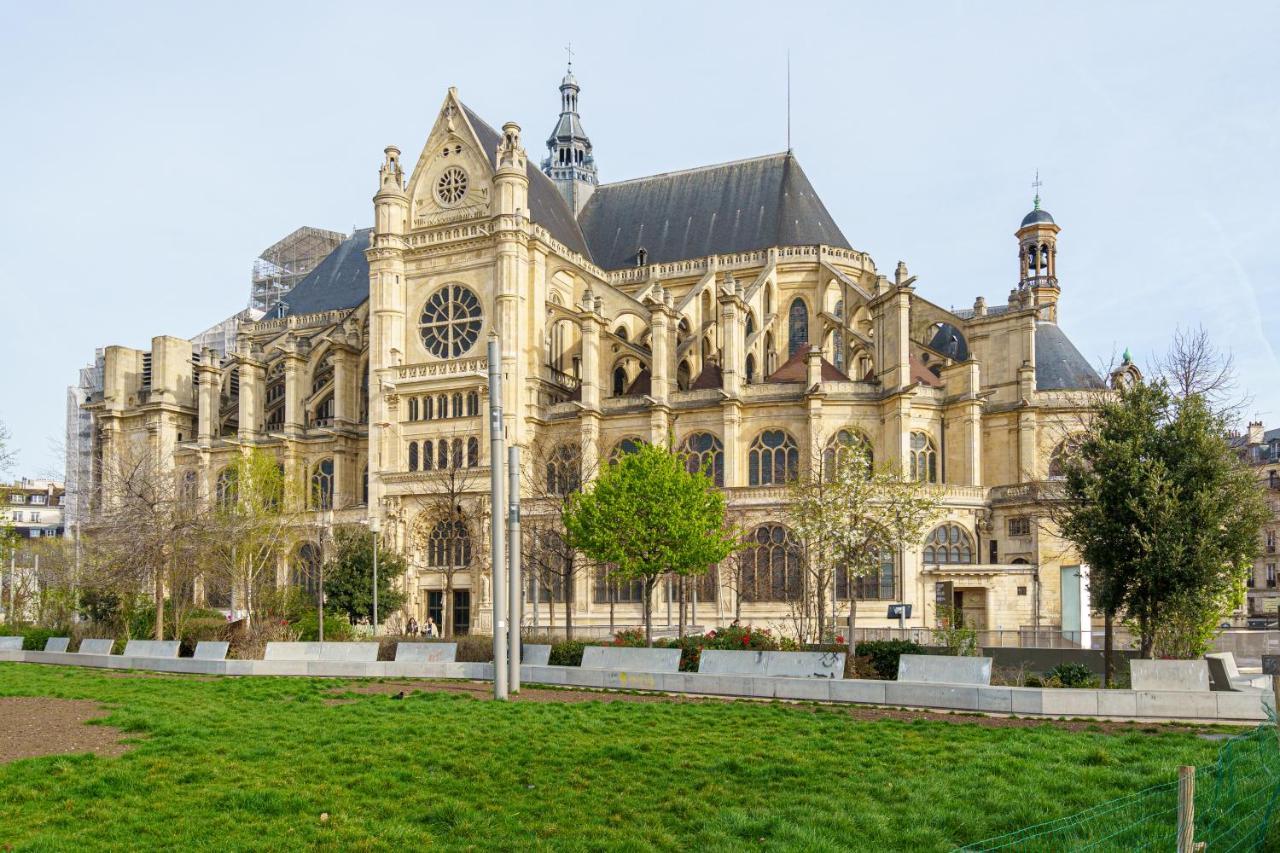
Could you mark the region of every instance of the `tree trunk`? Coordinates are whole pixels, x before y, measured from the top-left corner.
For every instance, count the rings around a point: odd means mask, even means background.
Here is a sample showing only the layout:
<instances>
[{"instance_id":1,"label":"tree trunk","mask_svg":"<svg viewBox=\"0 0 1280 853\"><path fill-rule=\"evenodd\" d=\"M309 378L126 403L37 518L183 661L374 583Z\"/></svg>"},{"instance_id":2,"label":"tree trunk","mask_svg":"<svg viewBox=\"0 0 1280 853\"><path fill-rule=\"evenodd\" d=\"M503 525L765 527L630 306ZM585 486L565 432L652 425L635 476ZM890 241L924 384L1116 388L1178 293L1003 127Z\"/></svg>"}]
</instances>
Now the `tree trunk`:
<instances>
[{"instance_id":1,"label":"tree trunk","mask_svg":"<svg viewBox=\"0 0 1280 853\"><path fill-rule=\"evenodd\" d=\"M453 571L449 568L446 573L444 594L442 598L440 631L443 637L450 638L453 634L452 614L453 582Z\"/></svg>"},{"instance_id":2,"label":"tree trunk","mask_svg":"<svg viewBox=\"0 0 1280 853\"><path fill-rule=\"evenodd\" d=\"M572 621L573 599L573 573L571 570L564 580L564 584L566 637L566 641L572 641L573 637L573 625Z\"/></svg>"},{"instance_id":3,"label":"tree trunk","mask_svg":"<svg viewBox=\"0 0 1280 853\"><path fill-rule=\"evenodd\" d=\"M1108 688L1112 687L1114 676L1114 659L1113 655L1114 645L1113 614L1112 610L1105 610L1104 615L1104 668L1103 687Z\"/></svg>"},{"instance_id":4,"label":"tree trunk","mask_svg":"<svg viewBox=\"0 0 1280 853\"><path fill-rule=\"evenodd\" d=\"M656 587L658 576L651 576L645 580L643 585L644 595L643 609L646 647L653 647L652 634L652 617L653 593Z\"/></svg>"},{"instance_id":5,"label":"tree trunk","mask_svg":"<svg viewBox=\"0 0 1280 853\"><path fill-rule=\"evenodd\" d=\"M616 634L615 619L616 587L613 581L606 574L607 590L609 601L609 627L611 636Z\"/></svg>"},{"instance_id":6,"label":"tree trunk","mask_svg":"<svg viewBox=\"0 0 1280 853\"><path fill-rule=\"evenodd\" d=\"M825 583L815 583L817 595L816 608L817 606L817 632L818 642L821 643L825 640L824 628L825 630ZM833 643L834 641L834 624L833 626Z\"/></svg>"},{"instance_id":7,"label":"tree trunk","mask_svg":"<svg viewBox=\"0 0 1280 853\"><path fill-rule=\"evenodd\" d=\"M848 655L851 661L855 655L856 644L854 638L856 622L856 600L854 578L849 577L849 594L850 598L849 605L847 645Z\"/></svg>"},{"instance_id":8,"label":"tree trunk","mask_svg":"<svg viewBox=\"0 0 1280 853\"><path fill-rule=\"evenodd\" d=\"M157 571L155 577L156 620L155 623L154 636L156 640L160 641L164 640L164 585L163 572Z\"/></svg>"},{"instance_id":9,"label":"tree trunk","mask_svg":"<svg viewBox=\"0 0 1280 853\"><path fill-rule=\"evenodd\" d=\"M685 635L686 615L686 580L685 576L678 576L678 583L679 604L678 611L678 637L682 639Z\"/></svg>"}]
</instances>

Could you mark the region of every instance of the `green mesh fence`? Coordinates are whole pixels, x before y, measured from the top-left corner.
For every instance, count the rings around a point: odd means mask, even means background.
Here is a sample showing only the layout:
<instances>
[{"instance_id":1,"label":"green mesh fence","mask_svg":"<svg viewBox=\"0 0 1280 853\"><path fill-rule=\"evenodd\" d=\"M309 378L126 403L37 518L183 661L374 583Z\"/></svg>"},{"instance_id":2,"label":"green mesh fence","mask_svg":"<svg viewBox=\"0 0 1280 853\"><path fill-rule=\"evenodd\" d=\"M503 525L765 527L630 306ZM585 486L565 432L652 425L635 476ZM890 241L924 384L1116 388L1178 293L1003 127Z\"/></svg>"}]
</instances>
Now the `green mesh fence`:
<instances>
[{"instance_id":1,"label":"green mesh fence","mask_svg":"<svg viewBox=\"0 0 1280 853\"><path fill-rule=\"evenodd\" d=\"M1280 805L1280 731L1273 722L1225 740L1214 764L1197 769L1195 792L1195 842L1203 842L1207 852L1279 849L1280 833L1271 830ZM967 845L960 851L1176 851L1178 812L1178 783L1176 779L1098 805L1073 815Z\"/></svg>"}]
</instances>

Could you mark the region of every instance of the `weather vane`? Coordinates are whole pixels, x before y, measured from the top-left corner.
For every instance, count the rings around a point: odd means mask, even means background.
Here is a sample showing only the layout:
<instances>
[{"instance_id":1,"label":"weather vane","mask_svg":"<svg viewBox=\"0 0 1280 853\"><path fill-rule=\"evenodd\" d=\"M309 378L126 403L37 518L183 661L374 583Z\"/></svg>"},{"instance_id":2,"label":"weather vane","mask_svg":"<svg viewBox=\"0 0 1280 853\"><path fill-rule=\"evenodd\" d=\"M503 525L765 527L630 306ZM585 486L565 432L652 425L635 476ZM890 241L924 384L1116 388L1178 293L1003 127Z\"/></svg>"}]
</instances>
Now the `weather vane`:
<instances>
[{"instance_id":1,"label":"weather vane","mask_svg":"<svg viewBox=\"0 0 1280 853\"><path fill-rule=\"evenodd\" d=\"M1038 210L1040 206L1040 199L1039 190L1042 185L1039 176L1039 172L1037 168L1035 175L1035 179L1032 184L1035 195L1034 196L1034 209Z\"/></svg>"},{"instance_id":2,"label":"weather vane","mask_svg":"<svg viewBox=\"0 0 1280 853\"><path fill-rule=\"evenodd\" d=\"M572 60L573 54L572 49L572 45L571 41L567 44L566 49L568 56L568 66L571 71L572 65Z\"/></svg>"}]
</instances>

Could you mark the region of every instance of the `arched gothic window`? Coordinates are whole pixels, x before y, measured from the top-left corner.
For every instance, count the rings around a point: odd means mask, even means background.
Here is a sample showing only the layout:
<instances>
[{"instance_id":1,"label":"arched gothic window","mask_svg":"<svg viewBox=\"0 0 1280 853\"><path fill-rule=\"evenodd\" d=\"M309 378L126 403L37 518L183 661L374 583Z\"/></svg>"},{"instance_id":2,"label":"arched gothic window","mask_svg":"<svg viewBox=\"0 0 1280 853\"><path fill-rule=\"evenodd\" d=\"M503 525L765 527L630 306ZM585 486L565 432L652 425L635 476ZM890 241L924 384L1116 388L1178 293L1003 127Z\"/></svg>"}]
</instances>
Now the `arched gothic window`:
<instances>
[{"instance_id":1,"label":"arched gothic window","mask_svg":"<svg viewBox=\"0 0 1280 853\"><path fill-rule=\"evenodd\" d=\"M756 327L754 312L747 311L745 326L745 338L748 339L754 334Z\"/></svg>"},{"instance_id":2,"label":"arched gothic window","mask_svg":"<svg viewBox=\"0 0 1280 853\"><path fill-rule=\"evenodd\" d=\"M763 354L763 378L766 379L773 374L776 368L776 355L774 347L774 340L772 331L766 331L765 336Z\"/></svg>"},{"instance_id":3,"label":"arched gothic window","mask_svg":"<svg viewBox=\"0 0 1280 853\"><path fill-rule=\"evenodd\" d=\"M464 412L463 405L463 395L459 392L458 392L451 395L451 407L454 417L462 417Z\"/></svg>"},{"instance_id":4,"label":"arched gothic window","mask_svg":"<svg viewBox=\"0 0 1280 853\"><path fill-rule=\"evenodd\" d=\"M433 470L434 466L434 444L432 440L426 440L422 442L422 470L426 471Z\"/></svg>"},{"instance_id":5,"label":"arched gothic window","mask_svg":"<svg viewBox=\"0 0 1280 853\"><path fill-rule=\"evenodd\" d=\"M434 420L434 411L433 398L430 396L424 396L421 401L421 407L424 420Z\"/></svg>"},{"instance_id":6,"label":"arched gothic window","mask_svg":"<svg viewBox=\"0 0 1280 853\"><path fill-rule=\"evenodd\" d=\"M334 492L334 463L332 458L327 458L320 461L313 469L311 477L311 508L315 510L333 510Z\"/></svg>"},{"instance_id":7,"label":"arched gothic window","mask_svg":"<svg viewBox=\"0 0 1280 853\"><path fill-rule=\"evenodd\" d=\"M809 321L807 305L802 298L795 298L791 304L788 317L788 356L794 355L802 345L808 343L808 327Z\"/></svg>"},{"instance_id":8,"label":"arched gothic window","mask_svg":"<svg viewBox=\"0 0 1280 853\"><path fill-rule=\"evenodd\" d=\"M417 442L410 442L408 446L408 470L411 472L417 472L419 464L419 446Z\"/></svg>"},{"instance_id":9,"label":"arched gothic window","mask_svg":"<svg viewBox=\"0 0 1280 853\"><path fill-rule=\"evenodd\" d=\"M615 336L626 342L629 338L627 328L623 325L619 325L614 332Z\"/></svg>"},{"instance_id":10,"label":"arched gothic window","mask_svg":"<svg viewBox=\"0 0 1280 853\"><path fill-rule=\"evenodd\" d=\"M802 585L802 548L786 526L770 524L757 527L749 539L751 545L740 554L741 568L740 596L744 602L790 601L798 599Z\"/></svg>"},{"instance_id":11,"label":"arched gothic window","mask_svg":"<svg viewBox=\"0 0 1280 853\"><path fill-rule=\"evenodd\" d=\"M1079 452L1080 440L1079 436L1071 436L1060 442L1050 454L1047 475L1049 479L1054 480L1064 479L1066 475L1066 464L1069 458Z\"/></svg>"},{"instance_id":12,"label":"arched gothic window","mask_svg":"<svg viewBox=\"0 0 1280 853\"><path fill-rule=\"evenodd\" d=\"M410 397L408 400L408 406L407 419L410 421L417 421L419 418L419 400L415 397Z\"/></svg>"},{"instance_id":13,"label":"arched gothic window","mask_svg":"<svg viewBox=\"0 0 1280 853\"><path fill-rule=\"evenodd\" d=\"M448 395L444 394L440 394L437 398L437 417L441 419L445 419L449 417L448 400Z\"/></svg>"},{"instance_id":14,"label":"arched gothic window","mask_svg":"<svg viewBox=\"0 0 1280 853\"><path fill-rule=\"evenodd\" d=\"M884 550L879 570L853 578L853 592L857 600L884 600L893 601L897 600L896 583L896 566L892 551ZM846 567L842 564L836 567L836 600L849 600L849 577Z\"/></svg>"},{"instance_id":15,"label":"arched gothic window","mask_svg":"<svg viewBox=\"0 0 1280 853\"><path fill-rule=\"evenodd\" d=\"M234 466L227 466L220 471L217 477L215 487L215 499L219 507L225 510L231 508L235 503L238 496L237 479L238 475L237 470Z\"/></svg>"},{"instance_id":16,"label":"arched gothic window","mask_svg":"<svg viewBox=\"0 0 1280 853\"><path fill-rule=\"evenodd\" d=\"M614 464L625 455L636 452L645 441L637 437L626 437L617 442L612 449L609 455L609 463Z\"/></svg>"},{"instance_id":17,"label":"arched gothic window","mask_svg":"<svg viewBox=\"0 0 1280 853\"><path fill-rule=\"evenodd\" d=\"M472 548L466 524L460 519L439 522L433 529L428 539L427 562L429 567L447 569L462 568L470 565L472 557Z\"/></svg>"},{"instance_id":18,"label":"arched gothic window","mask_svg":"<svg viewBox=\"0 0 1280 853\"><path fill-rule=\"evenodd\" d=\"M923 562L927 564L969 564L974 562L974 548L972 539L966 530L957 524L947 523L935 528L926 539L923 554Z\"/></svg>"},{"instance_id":19,"label":"arched gothic window","mask_svg":"<svg viewBox=\"0 0 1280 853\"><path fill-rule=\"evenodd\" d=\"M464 463L463 444L461 438L454 438L450 443L450 467L456 469L463 467Z\"/></svg>"},{"instance_id":20,"label":"arched gothic window","mask_svg":"<svg viewBox=\"0 0 1280 853\"><path fill-rule=\"evenodd\" d=\"M440 439L437 443L437 468L441 470L447 470L449 466L449 455L448 448L449 442L445 439Z\"/></svg>"},{"instance_id":21,"label":"arched gothic window","mask_svg":"<svg viewBox=\"0 0 1280 853\"><path fill-rule=\"evenodd\" d=\"M755 356L752 354L748 354L746 358L745 365L746 382L749 384L754 382L756 378L756 367Z\"/></svg>"},{"instance_id":22,"label":"arched gothic window","mask_svg":"<svg viewBox=\"0 0 1280 853\"><path fill-rule=\"evenodd\" d=\"M684 391L689 389L691 378L691 369L687 361L682 361L679 365L676 372L677 386L678 390Z\"/></svg>"},{"instance_id":23,"label":"arched gothic window","mask_svg":"<svg viewBox=\"0 0 1280 853\"><path fill-rule=\"evenodd\" d=\"M569 444L561 444L554 448L546 462L546 486L548 495L566 495L578 490L581 484L580 455L577 448Z\"/></svg>"},{"instance_id":24,"label":"arched gothic window","mask_svg":"<svg viewBox=\"0 0 1280 853\"><path fill-rule=\"evenodd\" d=\"M867 478L872 475L874 464L874 457L869 441L860 433L846 429L841 429L832 436L823 452L822 462L824 479L828 481L832 479L836 470L836 459L844 459L847 455L865 462L865 471Z\"/></svg>"},{"instance_id":25,"label":"arched gothic window","mask_svg":"<svg viewBox=\"0 0 1280 853\"><path fill-rule=\"evenodd\" d=\"M477 391L472 391L467 393L466 398L466 414L470 417L479 415L479 395Z\"/></svg>"},{"instance_id":26,"label":"arched gothic window","mask_svg":"<svg viewBox=\"0 0 1280 853\"><path fill-rule=\"evenodd\" d=\"M181 486L181 500L188 503L194 503L198 496L198 485L197 476L194 471L187 471L183 474Z\"/></svg>"},{"instance_id":27,"label":"arched gothic window","mask_svg":"<svg viewBox=\"0 0 1280 853\"><path fill-rule=\"evenodd\" d=\"M627 379L627 373L624 367L620 365L613 370L612 389L613 396L621 396L624 394L628 384Z\"/></svg>"},{"instance_id":28,"label":"arched gothic window","mask_svg":"<svg viewBox=\"0 0 1280 853\"><path fill-rule=\"evenodd\" d=\"M933 440L925 433L916 431L911 433L910 440L910 478L919 482L932 483L939 483L937 453Z\"/></svg>"},{"instance_id":29,"label":"arched gothic window","mask_svg":"<svg viewBox=\"0 0 1280 853\"><path fill-rule=\"evenodd\" d=\"M679 452L684 456L686 468L690 473L704 473L711 478L716 486L724 487L724 451L722 441L710 432L697 432L686 437Z\"/></svg>"},{"instance_id":30,"label":"arched gothic window","mask_svg":"<svg viewBox=\"0 0 1280 853\"><path fill-rule=\"evenodd\" d=\"M363 466L362 473L362 504L367 506L369 501L369 485L370 487L368 465L367 463Z\"/></svg>"},{"instance_id":31,"label":"arched gothic window","mask_svg":"<svg viewBox=\"0 0 1280 853\"><path fill-rule=\"evenodd\" d=\"M475 437L470 437L467 441L467 467L477 467L479 464L479 440Z\"/></svg>"},{"instance_id":32,"label":"arched gothic window","mask_svg":"<svg viewBox=\"0 0 1280 853\"><path fill-rule=\"evenodd\" d=\"M754 486L783 484L795 480L798 475L799 463L798 445L793 437L784 430L765 430L754 439L749 449L749 484Z\"/></svg>"}]
</instances>

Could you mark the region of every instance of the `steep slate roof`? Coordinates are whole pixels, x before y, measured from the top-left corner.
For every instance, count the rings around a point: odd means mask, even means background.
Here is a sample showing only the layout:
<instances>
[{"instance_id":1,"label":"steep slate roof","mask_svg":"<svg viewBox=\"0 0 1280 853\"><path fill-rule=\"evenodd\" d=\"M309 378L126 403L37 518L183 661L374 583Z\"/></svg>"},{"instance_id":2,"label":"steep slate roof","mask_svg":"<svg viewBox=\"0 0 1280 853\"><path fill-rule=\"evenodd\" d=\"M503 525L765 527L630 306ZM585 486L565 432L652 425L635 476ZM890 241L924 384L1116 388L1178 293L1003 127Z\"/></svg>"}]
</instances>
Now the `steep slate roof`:
<instances>
[{"instance_id":1,"label":"steep slate roof","mask_svg":"<svg viewBox=\"0 0 1280 853\"><path fill-rule=\"evenodd\" d=\"M369 291L368 265L364 252L369 246L372 228L358 229L335 249L284 297L282 301L269 312L266 319L353 308L367 300Z\"/></svg>"},{"instance_id":2,"label":"steep slate roof","mask_svg":"<svg viewBox=\"0 0 1280 853\"><path fill-rule=\"evenodd\" d=\"M807 355L814 347L807 343L798 347L795 353L791 356L769 376L763 381L771 383L806 382L808 377L807 369ZM821 361L821 381L849 381L849 377L823 357Z\"/></svg>"},{"instance_id":3,"label":"steep slate roof","mask_svg":"<svg viewBox=\"0 0 1280 853\"><path fill-rule=\"evenodd\" d=\"M528 191L529 215L533 222L543 227L557 240L572 250L592 260L588 245L567 203L552 180L539 169L532 158L527 158L526 173L529 182ZM497 149L501 139L500 133L488 124L468 107L463 105L466 116L495 169L497 168Z\"/></svg>"},{"instance_id":4,"label":"steep slate roof","mask_svg":"<svg viewBox=\"0 0 1280 853\"><path fill-rule=\"evenodd\" d=\"M645 248L649 264L787 245L824 245L852 248L822 203L794 156L788 152L685 171L668 173L597 187L577 219L596 264L607 270L635 265L638 250Z\"/></svg>"},{"instance_id":5,"label":"steep slate roof","mask_svg":"<svg viewBox=\"0 0 1280 853\"><path fill-rule=\"evenodd\" d=\"M1047 322L1039 322L1035 332L1035 356L1036 386L1038 390L1079 389L1105 388L1105 385L1091 365L1056 324Z\"/></svg>"}]
</instances>

